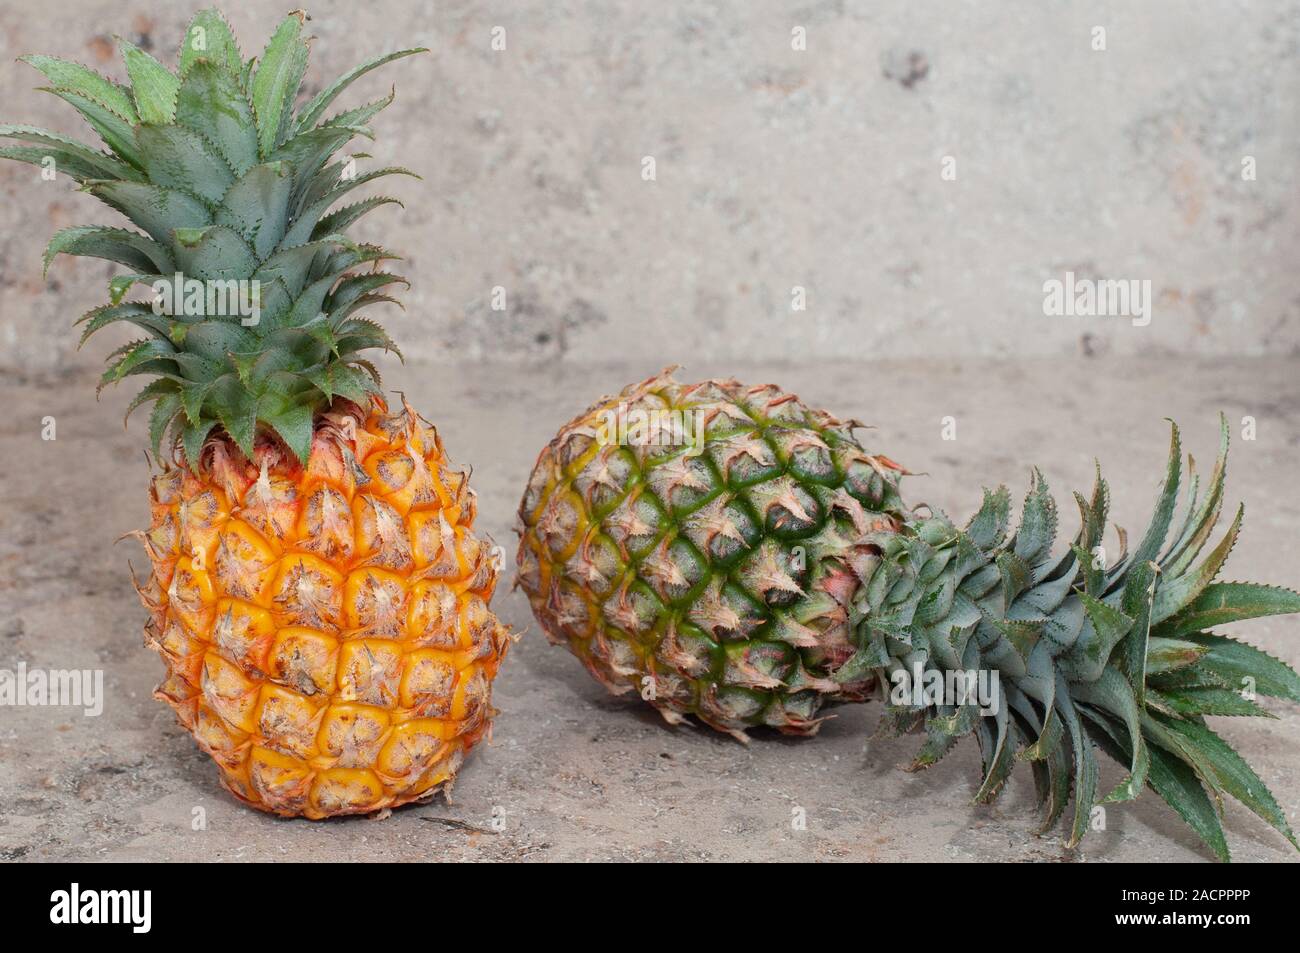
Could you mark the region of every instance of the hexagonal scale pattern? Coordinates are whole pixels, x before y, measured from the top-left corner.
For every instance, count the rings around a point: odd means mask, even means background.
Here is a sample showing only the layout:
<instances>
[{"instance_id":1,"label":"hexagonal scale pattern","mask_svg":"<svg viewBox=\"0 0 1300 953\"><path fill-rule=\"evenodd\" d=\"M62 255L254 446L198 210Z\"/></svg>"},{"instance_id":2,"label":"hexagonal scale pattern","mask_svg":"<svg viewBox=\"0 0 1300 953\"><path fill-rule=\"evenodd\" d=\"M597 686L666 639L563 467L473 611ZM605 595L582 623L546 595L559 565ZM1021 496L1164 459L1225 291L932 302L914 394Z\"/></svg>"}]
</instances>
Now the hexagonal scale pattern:
<instances>
[{"instance_id":1,"label":"hexagonal scale pattern","mask_svg":"<svg viewBox=\"0 0 1300 953\"><path fill-rule=\"evenodd\" d=\"M866 452L853 436L854 422L841 422L773 386L747 387L733 380L680 384L666 372L602 400L564 427L540 455L519 510L519 579L548 637L566 646L614 693L636 690L672 723L689 714L741 738L748 727L767 725L792 734L812 734L823 702L852 696L863 687L832 683L826 675L853 651L849 644L850 604L866 562L877 557L869 535L898 525L897 463Z\"/></svg>"},{"instance_id":2,"label":"hexagonal scale pattern","mask_svg":"<svg viewBox=\"0 0 1300 953\"><path fill-rule=\"evenodd\" d=\"M260 444L251 463L222 439L208 443L202 477L180 465L166 469L151 484L152 526L140 535L152 562L151 574L139 591L150 613L145 642L163 657L168 673L156 692L219 765L224 785L242 801L276 814L314 818L374 811L430 796L453 779L466 754L490 729L490 685L509 643L509 634L488 608L499 570L499 551L472 533L476 499L465 475L450 467L436 432L407 408L391 415L378 402L367 415L350 405L319 422L306 468L272 443Z\"/></svg>"}]
</instances>

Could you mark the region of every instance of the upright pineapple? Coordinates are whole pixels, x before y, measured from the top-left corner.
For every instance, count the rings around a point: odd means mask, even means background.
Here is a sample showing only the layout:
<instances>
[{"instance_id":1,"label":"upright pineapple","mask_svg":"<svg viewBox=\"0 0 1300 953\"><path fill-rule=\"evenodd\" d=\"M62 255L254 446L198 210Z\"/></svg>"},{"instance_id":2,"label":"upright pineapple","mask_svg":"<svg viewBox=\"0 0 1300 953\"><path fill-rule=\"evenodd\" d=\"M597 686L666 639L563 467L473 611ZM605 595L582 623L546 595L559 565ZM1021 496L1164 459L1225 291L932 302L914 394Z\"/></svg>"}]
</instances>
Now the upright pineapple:
<instances>
[{"instance_id":1,"label":"upright pineapple","mask_svg":"<svg viewBox=\"0 0 1300 953\"><path fill-rule=\"evenodd\" d=\"M1224 539L1197 565L1222 508L1227 436L1203 499L1192 472L1184 517L1171 536L1182 459L1175 427L1167 474L1151 525L1133 550L1106 564L1099 556L1110 493L1099 472L1090 497L1075 494L1083 524L1065 553L1052 555L1058 513L1042 476L1035 472L1017 531L1008 535L1011 500L1006 488L986 492L982 508L962 530L940 513L911 511L898 494L902 467L857 443L854 428L772 386L747 387L733 380L681 385L667 371L597 403L565 427L541 453L520 507L519 579L543 628L613 692L639 691L673 724L690 715L743 740L747 728L766 725L800 736L816 732L822 705L882 696L893 729L923 728L926 738L912 769L937 762L961 736L975 735L984 757L979 803L995 797L1018 760L1030 760L1050 828L1075 794L1070 844L1084 836L1094 803L1133 799L1148 784L1172 805L1222 859L1229 857L1219 818L1224 793L1234 796L1295 843L1282 811L1249 766L1205 722L1205 715L1266 715L1243 688L1300 702L1300 678L1282 662L1208 629L1241 619L1300 611L1300 595L1250 583L1214 583L1240 528L1240 509ZM1094 744L1126 765L1127 775L1113 791L1099 792ZM999 677L992 700L970 691L981 672Z\"/></svg>"},{"instance_id":2,"label":"upright pineapple","mask_svg":"<svg viewBox=\"0 0 1300 953\"><path fill-rule=\"evenodd\" d=\"M448 461L436 432L407 406L389 414L367 348L395 349L386 332L357 312L390 299L381 290L404 279L377 267L393 253L349 240L344 231L366 211L396 200L379 196L330 210L355 187L401 168L355 174L350 157L333 158L393 97L325 117L335 98L357 77L414 49L369 59L294 109L309 54L302 12L282 20L260 60L243 60L225 20L212 10L199 13L188 28L176 73L130 43L121 42L130 86L119 85L75 63L38 55L23 58L50 81L49 91L72 104L108 145L108 154L32 126L0 125L0 135L23 143L0 149L0 156L54 166L128 218L139 229L93 226L64 229L49 242L45 263L59 253L106 258L131 270L110 282L111 302L84 315L84 338L110 324L127 321L146 334L115 352L103 384L138 375L153 377L130 406L152 402L151 443L164 471L151 481L152 526L140 534L153 568L139 590L150 613L145 639L164 659L168 674L157 692L220 767L224 784L241 800L263 810L312 818L367 812L430 796L453 779L465 755L488 731L491 684L508 643L507 632L487 608L499 570L489 545L472 534L475 494ZM153 299L127 299L138 284L155 288Z\"/></svg>"}]
</instances>

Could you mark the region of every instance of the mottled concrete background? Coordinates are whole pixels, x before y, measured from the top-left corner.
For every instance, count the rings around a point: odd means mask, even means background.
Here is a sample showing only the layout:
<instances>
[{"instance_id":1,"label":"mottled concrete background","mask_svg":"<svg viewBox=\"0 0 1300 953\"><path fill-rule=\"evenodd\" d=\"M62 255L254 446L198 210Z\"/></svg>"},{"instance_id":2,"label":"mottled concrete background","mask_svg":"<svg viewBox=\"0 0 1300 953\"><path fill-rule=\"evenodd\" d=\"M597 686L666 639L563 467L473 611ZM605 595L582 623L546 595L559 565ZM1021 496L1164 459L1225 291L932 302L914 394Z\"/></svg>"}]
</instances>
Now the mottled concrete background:
<instances>
[{"instance_id":1,"label":"mottled concrete background","mask_svg":"<svg viewBox=\"0 0 1300 953\"><path fill-rule=\"evenodd\" d=\"M814 404L879 425L869 444L927 475L908 479L908 495L963 517L978 505L980 484L1025 485L1027 464L1041 463L1066 513L1069 488L1091 483L1093 453L1108 468L1116 521L1136 532L1146 519L1164 463L1168 414L1207 470L1220 412L1257 419L1259 439L1234 443L1228 498L1249 503L1230 578L1300 583L1300 395L1299 248L1300 2L1147 1L1142 3L734 2L313 3L316 49L309 90L375 51L417 43L434 51L358 83L348 106L399 85L398 102L379 118L374 162L411 165L425 180L391 182L408 207L363 219L362 235L408 252L413 287L392 326L411 363L384 362L390 383L439 426L454 459L472 465L482 529L509 546L514 509L538 450L581 407L671 361L689 362L687 374L779 382ZM1185 861L1211 857L1158 797L1108 807L1107 828L1068 853L1056 833L1037 838L1029 775L1019 771L995 806L973 807L979 755L969 743L924 774L903 774L917 738L865 742L881 707L845 707L812 742L762 735L746 748L707 730L669 729L638 699L611 699L566 652L545 644L520 593L503 585L492 607L521 637L495 685L495 744L474 751L454 800L402 809L385 822L282 822L241 808L218 787L216 770L151 693L162 668L139 638L144 618L126 569L137 548L108 542L148 522L144 420L118 426L130 390L91 396L109 333L76 353L70 321L102 299L109 266L63 259L42 283L39 253L50 230L108 214L64 183L42 183L31 168L0 162L0 536L0 667L93 668L105 672L106 709L95 719L61 708L0 708L0 860L580 859ZM194 3L0 0L0 116L75 132L78 122L60 102L28 92L40 77L12 57L30 49L76 58L118 75L108 36L118 31L169 59ZM1278 719L1216 719L1274 792L1294 828L1300 808L1300 705L1269 701ZM1042 283L1071 270L1081 277L1150 280L1157 297L1152 323L1043 316ZM1237 859L1298 860L1284 840L1233 803L1225 824ZM1300 662L1300 621L1282 617L1234 626L1234 634L1295 665ZM245 45L260 47L279 5L226 3ZM793 285L807 288L808 310L789 312ZM808 51L790 50L793 27L806 27ZM1094 25L1106 26L1107 51L1090 50ZM640 179L643 156L655 156L657 181ZM1256 157L1257 180L1240 178L1244 155ZM943 156L956 157L956 181L940 178ZM807 831L791 829L791 808L807 810ZM508 293L504 313L488 305L495 285ZM958 418L957 441L940 438L947 415ZM44 417L57 419L57 441L40 439ZM496 25L506 27L506 51L489 49Z\"/></svg>"},{"instance_id":2,"label":"mottled concrete background","mask_svg":"<svg viewBox=\"0 0 1300 953\"><path fill-rule=\"evenodd\" d=\"M427 44L433 55L392 65L353 88L357 102L398 84L398 102L377 120L376 160L414 166L424 181L384 180L408 204L365 219L362 234L408 253L413 288L395 330L411 357L589 362L633 354L654 360L813 357L1119 354L1294 354L1300 347L1298 156L1300 152L1300 3L1162 0L1134 3L731 0L727 2L317 2L310 5L316 41L308 92L369 54L402 45ZM9 162L0 172L0 365L48 368L97 360L108 340L75 357L65 322L101 296L106 265L68 260L56 263L48 289L39 276L39 252L48 229L105 215L94 201ZM24 50L62 54L120 76L109 36L122 32L169 62L195 2L5 1L0 10L0 99L5 117L75 131L80 120L57 99L28 93L40 76L12 58ZM1124 319L1044 317L1042 283L1069 270L1082 277L1150 280L1156 301L1151 326L1137 329ZM234 0L224 5L247 49L260 48L281 5ZM791 287L806 288L808 310L791 313ZM506 288L506 311L490 310L492 287ZM641 180L642 157L655 157L657 181ZM940 178L943 156L956 159L956 181ZM1257 179L1242 180L1242 157L1255 157ZM793 28L805 28L807 51L791 50ZM1105 27L1106 51L1093 51L1093 27ZM504 27L505 51L490 48L495 26Z\"/></svg>"}]
</instances>

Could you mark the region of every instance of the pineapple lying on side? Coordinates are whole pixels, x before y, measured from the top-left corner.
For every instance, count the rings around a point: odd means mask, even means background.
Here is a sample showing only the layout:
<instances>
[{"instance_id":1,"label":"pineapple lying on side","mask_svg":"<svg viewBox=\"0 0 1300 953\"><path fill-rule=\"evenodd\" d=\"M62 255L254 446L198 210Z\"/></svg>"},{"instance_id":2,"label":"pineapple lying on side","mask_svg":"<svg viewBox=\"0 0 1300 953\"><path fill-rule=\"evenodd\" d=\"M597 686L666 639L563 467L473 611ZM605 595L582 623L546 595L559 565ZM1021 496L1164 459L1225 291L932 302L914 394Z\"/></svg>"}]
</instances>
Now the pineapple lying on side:
<instances>
[{"instance_id":1,"label":"pineapple lying on side","mask_svg":"<svg viewBox=\"0 0 1300 953\"><path fill-rule=\"evenodd\" d=\"M140 229L82 226L59 231L46 250L46 266L59 253L107 258L132 272L110 282L111 302L86 314L84 338L110 324L127 321L145 334L115 352L103 384L138 375L153 377L130 406L153 402L150 437L164 471L151 482L152 526L141 536L153 569L139 590L150 614L145 641L162 655L169 673L157 692L220 767L224 784L246 804L283 815L316 818L376 810L430 796L453 779L465 755L489 730L491 682L508 645L507 632L487 608L498 574L490 546L472 533L476 496L445 456L437 433L408 407L389 413L366 349L394 349L386 332L357 312L390 299L382 290L404 278L378 270L386 250L354 243L343 232L366 211L395 200L381 196L334 208L355 187L399 168L354 175L348 159L332 159L393 97L325 117L333 101L354 79L388 61L420 51L406 50L369 60L293 109L309 55L300 12L281 22L260 60L243 60L228 26L216 11L203 11L188 28L176 74L128 42L121 44L131 85L121 86L75 63L42 56L25 57L104 139L110 155L31 126L0 125L0 135L22 143L0 149L0 156L40 164L48 159ZM149 301L127 300L138 284L161 290L181 276L189 283ZM248 282L241 297L227 281Z\"/></svg>"},{"instance_id":2,"label":"pineapple lying on side","mask_svg":"<svg viewBox=\"0 0 1300 953\"><path fill-rule=\"evenodd\" d=\"M767 725L798 736L816 732L822 705L886 697L886 724L895 729L923 728L926 738L912 769L933 765L964 735L975 735L983 756L983 780L974 800L986 803L997 794L1017 761L1029 759L1050 828L1075 796L1069 843L1081 840L1096 802L1132 800L1148 785L1170 803L1222 860L1229 854L1218 816L1225 793L1235 797L1296 844L1282 811L1247 763L1205 723L1205 715L1267 715L1241 688L1300 702L1300 678L1281 661L1208 630L1251 617L1300 612L1300 596L1285 589L1215 580L1238 534L1240 509L1225 537L1198 563L1222 508L1227 436L1203 497L1192 472L1183 519L1173 522L1182 459L1175 427L1166 478L1150 529L1108 568L1095 556L1105 527L1110 491L1099 473L1090 497L1075 494L1083 524L1066 553L1052 554L1058 512L1036 470L1016 532L1009 534L1011 500L1006 488L985 492L984 505L963 529L941 514L910 510L899 496L899 464L864 449L852 434L857 425L809 408L774 386L747 387L733 380L680 385L668 371L601 401L566 426L541 453L520 507L519 579L545 632L570 649L611 692L639 691L673 724L691 715L744 741L746 728ZM956 672L998 674L998 703L927 696L920 687ZM1094 745L1123 763L1128 773L1114 790L1100 791ZM902 671L913 675L910 693L893 695Z\"/></svg>"}]
</instances>

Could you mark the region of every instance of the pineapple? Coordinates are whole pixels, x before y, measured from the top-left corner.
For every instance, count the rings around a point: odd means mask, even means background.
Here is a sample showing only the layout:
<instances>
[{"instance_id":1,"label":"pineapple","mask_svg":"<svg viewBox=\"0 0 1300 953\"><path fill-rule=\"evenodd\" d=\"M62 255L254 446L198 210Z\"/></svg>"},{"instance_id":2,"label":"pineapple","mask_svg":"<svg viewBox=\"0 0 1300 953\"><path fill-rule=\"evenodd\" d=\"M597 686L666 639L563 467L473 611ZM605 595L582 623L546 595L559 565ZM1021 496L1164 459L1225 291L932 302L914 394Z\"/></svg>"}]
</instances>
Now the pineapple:
<instances>
[{"instance_id":1,"label":"pineapple","mask_svg":"<svg viewBox=\"0 0 1300 953\"><path fill-rule=\"evenodd\" d=\"M281 21L260 59L244 60L221 14L207 9L192 19L174 72L126 41L120 42L130 85L120 85L72 62L44 56L25 57L103 138L107 153L32 126L0 125L0 135L20 143L0 149L0 156L54 167L127 218L135 228L88 226L60 230L45 253L102 257L130 271L110 281L110 302L84 315L84 337L122 321L145 334L114 352L103 385L138 376L152 377L129 406L152 403L149 435L162 471L150 483L151 527L140 535L152 568L138 589L149 612L145 642L161 655L168 673L156 693L218 765L224 785L242 802L275 814L313 818L375 811L430 796L451 784L467 752L490 730L490 686L508 645L507 632L488 609L500 564L490 544L472 533L476 499L465 475L450 465L436 431L407 406L389 412L368 350L396 350L386 332L359 312L392 299L383 292L406 280L379 267L393 253L348 239L346 231L363 213L396 200L380 196L336 207L355 187L403 168L354 174L355 157L335 157L393 97L327 116L331 104L354 79L390 61L421 51L403 50L366 61L294 109L309 54L303 13Z\"/></svg>"},{"instance_id":2,"label":"pineapple","mask_svg":"<svg viewBox=\"0 0 1300 953\"><path fill-rule=\"evenodd\" d=\"M824 706L881 696L887 728L924 731L912 770L938 762L962 736L975 735L984 759L977 803L995 798L1018 760L1030 761L1049 829L1075 801L1067 840L1072 847L1086 832L1094 804L1133 799L1149 785L1187 821L1222 860L1230 856L1218 816L1225 793L1238 799L1295 844L1282 809L1240 756L1205 724L1206 715L1266 715L1254 693L1300 700L1300 678L1281 661L1209 630L1240 619L1300 611L1300 596L1285 589L1215 580L1238 534L1241 516L1198 564L1222 508L1227 436L1203 497L1190 464L1185 516L1173 523L1183 464L1175 426L1165 480L1150 527L1133 548L1106 566L1101 545L1110 492L1099 471L1090 496L1075 495L1083 523L1066 552L1052 554L1058 511L1036 470L1015 532L1009 532L1011 499L1006 488L985 492L982 508L962 529L940 513L909 510L899 493L903 467L857 442L854 423L808 407L775 386L747 387L733 380L678 384L668 370L597 404L564 427L541 453L519 508L518 580L549 639L570 649L611 692L639 692L673 725L692 717L745 741L747 729L766 725L795 736L814 734ZM1126 774L1114 789L1101 790L1094 746L1122 763ZM981 673L998 688L991 699L968 689Z\"/></svg>"}]
</instances>

